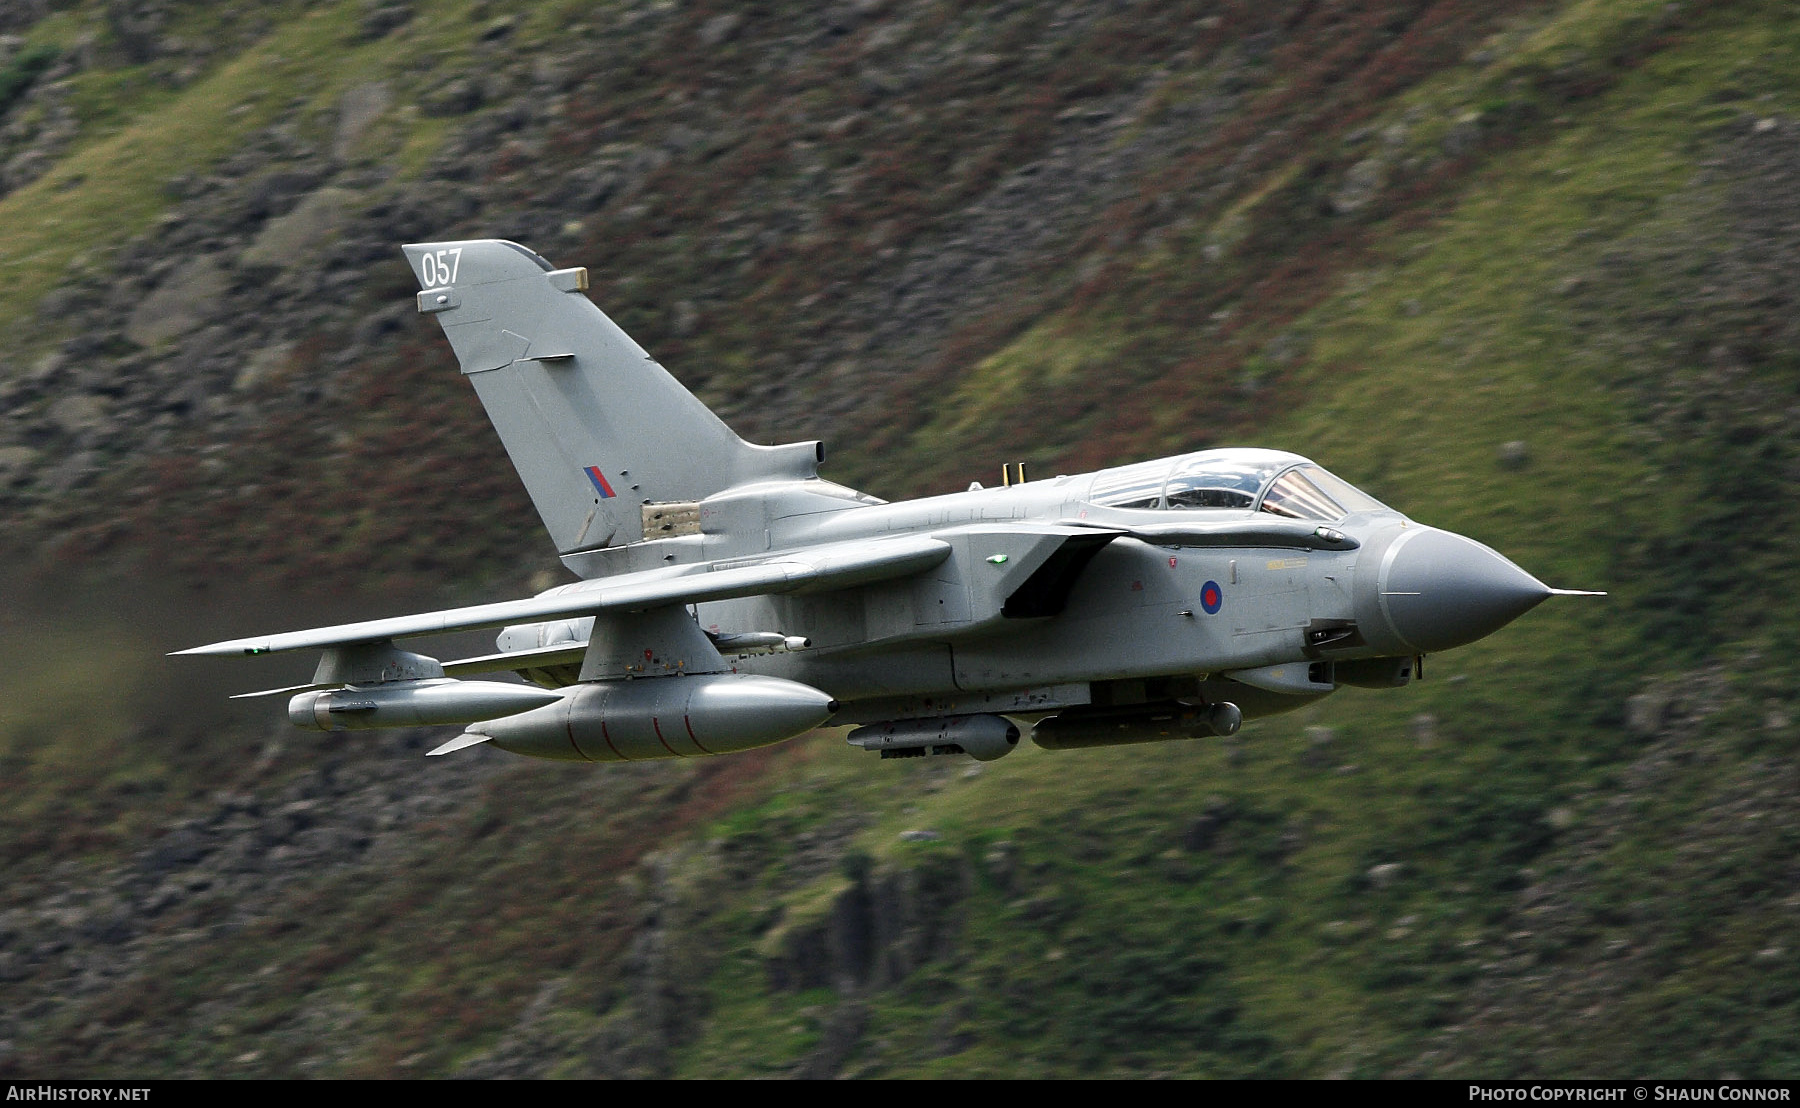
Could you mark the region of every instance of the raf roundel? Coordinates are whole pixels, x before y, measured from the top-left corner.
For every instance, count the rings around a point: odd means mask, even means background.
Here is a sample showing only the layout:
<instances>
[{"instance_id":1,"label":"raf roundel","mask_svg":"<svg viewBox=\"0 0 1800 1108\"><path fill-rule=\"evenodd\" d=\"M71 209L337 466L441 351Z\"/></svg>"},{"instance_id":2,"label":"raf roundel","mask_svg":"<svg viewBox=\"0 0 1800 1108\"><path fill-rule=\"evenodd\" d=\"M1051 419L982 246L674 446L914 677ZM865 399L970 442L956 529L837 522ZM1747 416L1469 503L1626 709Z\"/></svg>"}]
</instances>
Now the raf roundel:
<instances>
[{"instance_id":1,"label":"raf roundel","mask_svg":"<svg viewBox=\"0 0 1800 1108\"><path fill-rule=\"evenodd\" d=\"M1209 615L1218 613L1222 605L1222 590L1216 582L1209 580L1202 587L1200 599L1203 610Z\"/></svg>"}]
</instances>

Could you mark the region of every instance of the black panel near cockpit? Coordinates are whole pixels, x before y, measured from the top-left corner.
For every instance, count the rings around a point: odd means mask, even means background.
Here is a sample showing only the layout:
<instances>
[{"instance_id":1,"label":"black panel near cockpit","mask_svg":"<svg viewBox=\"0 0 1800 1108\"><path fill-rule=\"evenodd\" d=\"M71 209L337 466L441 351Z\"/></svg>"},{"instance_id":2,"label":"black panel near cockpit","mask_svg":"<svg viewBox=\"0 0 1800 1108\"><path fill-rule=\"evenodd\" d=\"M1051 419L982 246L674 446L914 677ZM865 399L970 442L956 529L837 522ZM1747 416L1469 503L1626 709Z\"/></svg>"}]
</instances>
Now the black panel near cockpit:
<instances>
[{"instance_id":1,"label":"black panel near cockpit","mask_svg":"<svg viewBox=\"0 0 1800 1108\"><path fill-rule=\"evenodd\" d=\"M1074 584L1091 560L1117 536L1113 532L1090 535L1077 535L1069 538L1007 598L1002 608L1003 618L1019 619L1054 616L1063 611Z\"/></svg>"}]
</instances>

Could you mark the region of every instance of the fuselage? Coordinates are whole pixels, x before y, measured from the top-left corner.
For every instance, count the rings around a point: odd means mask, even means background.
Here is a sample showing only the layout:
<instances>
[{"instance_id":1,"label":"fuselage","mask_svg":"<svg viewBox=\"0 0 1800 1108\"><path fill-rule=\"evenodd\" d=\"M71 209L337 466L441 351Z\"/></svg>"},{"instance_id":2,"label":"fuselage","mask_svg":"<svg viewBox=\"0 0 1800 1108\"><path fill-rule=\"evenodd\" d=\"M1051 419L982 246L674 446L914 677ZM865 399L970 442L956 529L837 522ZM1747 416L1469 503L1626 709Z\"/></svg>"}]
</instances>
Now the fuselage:
<instances>
[{"instance_id":1,"label":"fuselage","mask_svg":"<svg viewBox=\"0 0 1800 1108\"><path fill-rule=\"evenodd\" d=\"M950 542L954 552L939 568L914 578L816 594L767 595L703 604L694 611L701 627L717 635L776 632L810 641L802 651L727 656L737 671L786 678L823 690L842 703L840 723L984 712L1030 717L1070 706L1145 703L1174 698L1237 702L1249 717L1300 706L1344 684L1402 685L1413 671L1413 657L1482 637L1551 594L1545 586L1484 545L1412 521L1295 454L1226 448L1089 473L887 504L817 479L748 486L698 502L692 532L564 558L588 579L688 562L751 559L838 542L918 533ZM510 627L499 637L502 651L586 640L591 619ZM548 685L574 681L567 670L530 674Z\"/></svg>"}]
</instances>

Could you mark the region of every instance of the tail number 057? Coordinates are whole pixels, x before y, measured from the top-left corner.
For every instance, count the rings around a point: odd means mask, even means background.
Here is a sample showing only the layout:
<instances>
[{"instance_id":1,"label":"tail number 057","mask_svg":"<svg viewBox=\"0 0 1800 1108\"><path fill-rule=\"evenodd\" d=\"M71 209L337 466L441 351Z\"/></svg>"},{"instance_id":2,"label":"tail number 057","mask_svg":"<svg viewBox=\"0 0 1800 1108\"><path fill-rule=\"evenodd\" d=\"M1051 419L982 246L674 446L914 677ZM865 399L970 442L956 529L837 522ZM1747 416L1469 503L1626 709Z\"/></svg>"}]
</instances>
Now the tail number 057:
<instances>
[{"instance_id":1,"label":"tail number 057","mask_svg":"<svg viewBox=\"0 0 1800 1108\"><path fill-rule=\"evenodd\" d=\"M462 248L457 247L424 254L422 260L422 275L426 289L455 284Z\"/></svg>"}]
</instances>

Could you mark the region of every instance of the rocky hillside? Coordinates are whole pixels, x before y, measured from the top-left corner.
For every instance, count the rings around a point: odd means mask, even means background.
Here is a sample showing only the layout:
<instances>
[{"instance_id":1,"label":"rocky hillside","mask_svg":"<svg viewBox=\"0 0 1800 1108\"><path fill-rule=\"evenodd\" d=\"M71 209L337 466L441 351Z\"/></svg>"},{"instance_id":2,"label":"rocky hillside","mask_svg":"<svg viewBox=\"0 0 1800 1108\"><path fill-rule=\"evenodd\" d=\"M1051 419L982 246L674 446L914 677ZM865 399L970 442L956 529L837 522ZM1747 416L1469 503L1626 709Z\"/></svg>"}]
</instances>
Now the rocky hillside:
<instances>
[{"instance_id":1,"label":"rocky hillside","mask_svg":"<svg viewBox=\"0 0 1800 1108\"><path fill-rule=\"evenodd\" d=\"M1800 410L1794 303L1800 241L1800 17L1776 0L1108 4L312 2L23 0L0 12L0 417L0 535L19 579L3 606L0 810L0 1071L12 1075L1140 1075L1795 1074L1800 1033L1800 812L1792 663ZM345 742L292 732L266 701L224 703L224 692L286 683L276 668L172 666L160 650L330 614L510 595L562 572L433 323L415 316L399 242L457 235L509 236L594 275L592 297L749 438L828 440L831 476L888 497L957 488L1008 458L1069 470L1212 444L1254 442L1307 452L1417 517L1487 540L1555 584L1609 589L1608 601L1549 605L1487 642L1430 661L1424 684L1385 694L1352 691L1226 742L927 764L872 761L831 733L706 765L544 766L481 750L424 763L430 731Z\"/></svg>"},{"instance_id":2,"label":"rocky hillside","mask_svg":"<svg viewBox=\"0 0 1800 1108\"><path fill-rule=\"evenodd\" d=\"M23 161L41 175L7 202L34 215L3 242L10 319L33 318L33 341L6 353L8 506L78 556L116 545L206 577L239 566L313 586L321 577L466 573L472 564L512 577L543 554L514 541L535 523L430 321L414 316L398 242L465 233L509 236L596 275L592 296L750 438L830 440L841 476L895 495L959 486L1015 452L1074 465L1217 438L1219 432L1146 428L1159 380L1211 388L1209 422L1223 430L1274 401L1230 369L1277 334L1369 240L1368 226L1409 192L1429 194L1486 140L1480 126L1447 140L1441 119L1372 127L1392 98L1480 44L1506 6L1403 3L1351 8L1207 3L1103 7L842 5L755 13L677 5L293 5L281 27L221 25L213 4L78 7L45 21L71 39L15 106ZM1066 366L1025 411L935 409L976 363L1032 327L1056 329L1069 305L1109 300L1130 340L1066 345ZM95 115L79 137L55 105L90 101ZM294 534L330 532L301 556ZM15 66L53 49L24 42Z\"/></svg>"}]
</instances>

